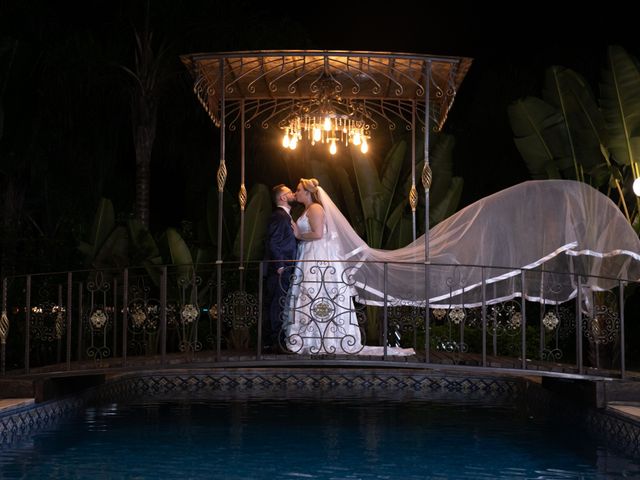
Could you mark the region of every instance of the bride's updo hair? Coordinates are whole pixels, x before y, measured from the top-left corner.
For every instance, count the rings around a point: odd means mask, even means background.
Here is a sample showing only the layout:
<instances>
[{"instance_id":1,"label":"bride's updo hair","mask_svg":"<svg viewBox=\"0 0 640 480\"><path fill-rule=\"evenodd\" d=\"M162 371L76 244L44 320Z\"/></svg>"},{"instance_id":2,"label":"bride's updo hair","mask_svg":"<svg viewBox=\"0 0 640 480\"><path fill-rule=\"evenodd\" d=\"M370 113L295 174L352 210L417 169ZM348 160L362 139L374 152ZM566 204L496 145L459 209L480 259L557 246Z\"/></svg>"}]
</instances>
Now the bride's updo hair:
<instances>
[{"instance_id":1,"label":"bride's updo hair","mask_svg":"<svg viewBox=\"0 0 640 480\"><path fill-rule=\"evenodd\" d=\"M308 179L302 178L300 179L300 183L306 191L308 191L311 195L312 202L319 203L318 194L319 181L315 178Z\"/></svg>"}]
</instances>

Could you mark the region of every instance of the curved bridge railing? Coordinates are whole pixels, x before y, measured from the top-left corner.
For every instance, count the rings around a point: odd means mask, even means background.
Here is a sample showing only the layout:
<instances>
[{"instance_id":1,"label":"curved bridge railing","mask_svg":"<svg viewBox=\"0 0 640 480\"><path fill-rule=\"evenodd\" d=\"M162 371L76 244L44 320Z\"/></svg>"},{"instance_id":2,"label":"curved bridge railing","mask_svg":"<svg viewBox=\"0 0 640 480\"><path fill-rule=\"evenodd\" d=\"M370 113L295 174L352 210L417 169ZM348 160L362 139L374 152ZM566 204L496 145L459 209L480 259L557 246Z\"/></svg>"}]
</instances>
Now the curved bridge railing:
<instances>
[{"instance_id":1,"label":"curved bridge railing","mask_svg":"<svg viewBox=\"0 0 640 480\"><path fill-rule=\"evenodd\" d=\"M330 360L394 362L542 371L625 377L628 353L625 347L625 318L630 315L628 301L634 283L623 279L609 279L611 290L592 292L582 288L591 278L557 273L549 277L541 270L521 270L512 280L513 295L502 301L491 301L485 271L497 267L452 266L456 272L480 271L481 282L472 296L464 274L447 276L434 303L427 277L413 279L419 288L408 289L407 296L387 294L386 276L374 306L360 303L357 293L372 279L361 276L357 265L333 262L310 264L292 263L275 283L267 275L269 262L226 263L214 265L171 265L115 270L72 271L7 277L2 280L2 316L0 320L0 375L56 371L68 371L201 362L280 361L297 362ZM536 288L552 298L557 285L542 278L554 278L574 286L575 294L570 301L541 303L521 298L528 282L537 282ZM282 311L277 332L270 328L273 315L273 297ZM423 298L416 297L415 291L425 291Z\"/></svg>"}]
</instances>

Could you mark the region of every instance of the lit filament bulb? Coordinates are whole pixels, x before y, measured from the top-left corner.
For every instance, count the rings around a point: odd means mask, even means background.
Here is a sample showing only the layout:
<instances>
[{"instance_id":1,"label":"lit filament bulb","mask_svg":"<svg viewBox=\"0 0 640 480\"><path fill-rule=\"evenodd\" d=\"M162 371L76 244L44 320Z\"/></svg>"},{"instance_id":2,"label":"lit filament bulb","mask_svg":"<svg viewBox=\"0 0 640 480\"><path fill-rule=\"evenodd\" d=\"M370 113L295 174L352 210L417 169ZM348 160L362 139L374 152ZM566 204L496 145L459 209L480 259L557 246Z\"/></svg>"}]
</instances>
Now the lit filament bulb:
<instances>
[{"instance_id":1,"label":"lit filament bulb","mask_svg":"<svg viewBox=\"0 0 640 480\"><path fill-rule=\"evenodd\" d=\"M337 147L335 141L335 139L334 138L331 142L331 144L329 150L331 155L335 155L337 151Z\"/></svg>"},{"instance_id":2,"label":"lit filament bulb","mask_svg":"<svg viewBox=\"0 0 640 480\"><path fill-rule=\"evenodd\" d=\"M361 144L361 137L360 133L356 131L353 137L352 143L357 146Z\"/></svg>"},{"instance_id":3,"label":"lit filament bulb","mask_svg":"<svg viewBox=\"0 0 640 480\"><path fill-rule=\"evenodd\" d=\"M297 137L294 135L293 134L289 143L289 147L292 151L293 150L296 148L297 144Z\"/></svg>"},{"instance_id":4,"label":"lit filament bulb","mask_svg":"<svg viewBox=\"0 0 640 480\"><path fill-rule=\"evenodd\" d=\"M331 129L331 120L329 117L325 117L323 124L323 127L325 131L330 131Z\"/></svg>"},{"instance_id":5,"label":"lit filament bulb","mask_svg":"<svg viewBox=\"0 0 640 480\"><path fill-rule=\"evenodd\" d=\"M361 148L361 152L363 153L367 153L369 149L366 137L364 137L362 141Z\"/></svg>"},{"instance_id":6,"label":"lit filament bulb","mask_svg":"<svg viewBox=\"0 0 640 480\"><path fill-rule=\"evenodd\" d=\"M290 139L287 131L284 135L283 137L282 144L284 148L288 148L290 144Z\"/></svg>"},{"instance_id":7,"label":"lit filament bulb","mask_svg":"<svg viewBox=\"0 0 640 480\"><path fill-rule=\"evenodd\" d=\"M313 129L313 137L314 142L319 142L321 139L321 132L320 128L316 127L314 128Z\"/></svg>"}]
</instances>

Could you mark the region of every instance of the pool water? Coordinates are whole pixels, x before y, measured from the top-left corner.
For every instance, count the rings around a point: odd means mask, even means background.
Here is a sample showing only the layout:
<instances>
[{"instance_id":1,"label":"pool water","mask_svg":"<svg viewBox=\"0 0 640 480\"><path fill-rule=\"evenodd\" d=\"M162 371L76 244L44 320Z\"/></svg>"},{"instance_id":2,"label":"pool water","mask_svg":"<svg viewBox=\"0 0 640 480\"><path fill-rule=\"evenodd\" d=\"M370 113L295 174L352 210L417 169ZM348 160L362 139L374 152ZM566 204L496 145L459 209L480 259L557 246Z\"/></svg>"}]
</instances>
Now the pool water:
<instances>
[{"instance_id":1,"label":"pool water","mask_svg":"<svg viewBox=\"0 0 640 480\"><path fill-rule=\"evenodd\" d=\"M21 478L154 479L159 478L230 479L559 479L640 478L640 460L617 454L579 431L550 419L531 416L512 406L486 406L462 403L450 403L376 401L351 399L343 401L252 401L119 404L88 408L80 415L63 420L54 428L36 433L18 442L0 447L0 478Z\"/></svg>"}]
</instances>

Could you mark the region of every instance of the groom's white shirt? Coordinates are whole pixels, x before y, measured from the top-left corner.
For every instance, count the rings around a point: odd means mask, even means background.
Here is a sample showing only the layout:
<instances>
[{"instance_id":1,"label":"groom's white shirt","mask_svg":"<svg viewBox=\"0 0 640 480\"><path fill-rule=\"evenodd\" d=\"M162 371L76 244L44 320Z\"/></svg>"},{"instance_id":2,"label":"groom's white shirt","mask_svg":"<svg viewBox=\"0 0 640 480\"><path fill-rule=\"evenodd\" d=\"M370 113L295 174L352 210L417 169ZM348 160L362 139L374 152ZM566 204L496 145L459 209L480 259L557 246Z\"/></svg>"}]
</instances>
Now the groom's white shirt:
<instances>
[{"instance_id":1,"label":"groom's white shirt","mask_svg":"<svg viewBox=\"0 0 640 480\"><path fill-rule=\"evenodd\" d=\"M291 212L291 206L286 205L279 205L279 208L281 208L285 210L290 217L291 215L290 210Z\"/></svg>"}]
</instances>

